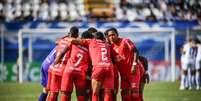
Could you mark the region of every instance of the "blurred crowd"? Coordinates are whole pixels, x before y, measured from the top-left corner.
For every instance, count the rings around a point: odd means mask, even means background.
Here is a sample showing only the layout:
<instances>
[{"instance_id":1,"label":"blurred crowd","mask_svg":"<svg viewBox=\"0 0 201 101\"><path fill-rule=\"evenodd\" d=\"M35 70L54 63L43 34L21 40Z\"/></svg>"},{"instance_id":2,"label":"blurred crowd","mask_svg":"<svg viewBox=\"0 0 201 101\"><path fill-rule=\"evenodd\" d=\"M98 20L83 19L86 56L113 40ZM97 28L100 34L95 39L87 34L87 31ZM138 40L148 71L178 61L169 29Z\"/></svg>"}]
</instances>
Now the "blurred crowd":
<instances>
[{"instance_id":1,"label":"blurred crowd","mask_svg":"<svg viewBox=\"0 0 201 101\"><path fill-rule=\"evenodd\" d=\"M102 19L100 20L111 21L162 21L191 20L196 20L201 21L201 0L113 0L114 9L113 13L114 12L113 16L100 18ZM89 0L0 0L0 22L4 21L8 22L13 21L31 21L35 20L50 21L85 21L90 20L90 17L86 13L84 7L84 2L91 1ZM102 0L97 0L97 2L101 1ZM98 20L95 17L96 21ZM107 0L103 1L107 2ZM99 18L101 17L96 17Z\"/></svg>"}]
</instances>

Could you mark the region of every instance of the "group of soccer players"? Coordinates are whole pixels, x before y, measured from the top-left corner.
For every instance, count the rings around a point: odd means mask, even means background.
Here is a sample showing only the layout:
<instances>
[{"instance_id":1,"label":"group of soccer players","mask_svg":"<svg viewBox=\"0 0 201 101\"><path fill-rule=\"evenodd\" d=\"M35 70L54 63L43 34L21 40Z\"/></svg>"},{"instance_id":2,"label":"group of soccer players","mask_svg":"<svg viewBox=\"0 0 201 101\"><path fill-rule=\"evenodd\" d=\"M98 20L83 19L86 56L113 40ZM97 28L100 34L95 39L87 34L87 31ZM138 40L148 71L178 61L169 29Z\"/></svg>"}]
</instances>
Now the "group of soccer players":
<instances>
[{"instance_id":1,"label":"group of soccer players","mask_svg":"<svg viewBox=\"0 0 201 101\"><path fill-rule=\"evenodd\" d=\"M117 101L117 95L119 87L119 83L120 81L121 95L122 101L143 101L143 92L144 84L149 82L148 67L148 62L146 58L140 55L134 43L130 39L124 38L120 38L118 32L116 28L112 28L108 29L103 33L92 27L82 33L79 39L79 30L76 26L72 27L67 35L57 40L55 48L49 54L44 61L41 66L41 83L43 87L43 91L39 97L39 101L57 101L59 92L60 94L60 101L70 101L73 90L73 84L76 91L77 101Z\"/></svg>"},{"instance_id":2,"label":"group of soccer players","mask_svg":"<svg viewBox=\"0 0 201 101\"><path fill-rule=\"evenodd\" d=\"M181 77L180 90L181 90L190 89L188 90L195 88L197 90L199 90L201 86L200 76L201 76L200 74L201 70L200 71L201 67L201 44L199 40L195 37L193 37L193 36L189 38L188 42L187 42L183 45L181 57L181 65L182 69L181 67L182 72Z\"/></svg>"}]
</instances>

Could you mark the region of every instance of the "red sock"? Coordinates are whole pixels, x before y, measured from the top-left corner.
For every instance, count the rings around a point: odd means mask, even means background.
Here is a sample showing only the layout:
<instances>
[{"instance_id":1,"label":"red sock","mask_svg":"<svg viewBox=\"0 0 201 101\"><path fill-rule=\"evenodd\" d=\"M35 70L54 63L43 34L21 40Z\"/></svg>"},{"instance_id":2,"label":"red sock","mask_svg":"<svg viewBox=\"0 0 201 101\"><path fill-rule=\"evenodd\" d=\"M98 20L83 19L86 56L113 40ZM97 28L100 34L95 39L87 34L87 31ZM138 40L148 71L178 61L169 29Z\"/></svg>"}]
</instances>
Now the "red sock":
<instances>
[{"instance_id":1,"label":"red sock","mask_svg":"<svg viewBox=\"0 0 201 101\"><path fill-rule=\"evenodd\" d=\"M112 101L112 93L110 92L105 92L104 95L104 101Z\"/></svg>"},{"instance_id":2,"label":"red sock","mask_svg":"<svg viewBox=\"0 0 201 101\"><path fill-rule=\"evenodd\" d=\"M98 101L98 96L96 94L92 94L92 101Z\"/></svg>"},{"instance_id":3,"label":"red sock","mask_svg":"<svg viewBox=\"0 0 201 101\"><path fill-rule=\"evenodd\" d=\"M60 98L60 101L70 101L71 99L71 97L66 95L62 94Z\"/></svg>"},{"instance_id":4,"label":"red sock","mask_svg":"<svg viewBox=\"0 0 201 101\"><path fill-rule=\"evenodd\" d=\"M121 91L122 101L131 101L131 95L128 93L125 94L125 93Z\"/></svg>"},{"instance_id":5,"label":"red sock","mask_svg":"<svg viewBox=\"0 0 201 101\"><path fill-rule=\"evenodd\" d=\"M77 100L80 101L85 101L85 97L83 96L77 96Z\"/></svg>"},{"instance_id":6,"label":"red sock","mask_svg":"<svg viewBox=\"0 0 201 101\"><path fill-rule=\"evenodd\" d=\"M49 99L46 101L56 101L57 99L57 94L53 93L49 94L49 95L47 99Z\"/></svg>"},{"instance_id":7,"label":"red sock","mask_svg":"<svg viewBox=\"0 0 201 101\"><path fill-rule=\"evenodd\" d=\"M132 100L135 101L141 101L141 99L138 93L134 93L136 94L132 94Z\"/></svg>"}]
</instances>

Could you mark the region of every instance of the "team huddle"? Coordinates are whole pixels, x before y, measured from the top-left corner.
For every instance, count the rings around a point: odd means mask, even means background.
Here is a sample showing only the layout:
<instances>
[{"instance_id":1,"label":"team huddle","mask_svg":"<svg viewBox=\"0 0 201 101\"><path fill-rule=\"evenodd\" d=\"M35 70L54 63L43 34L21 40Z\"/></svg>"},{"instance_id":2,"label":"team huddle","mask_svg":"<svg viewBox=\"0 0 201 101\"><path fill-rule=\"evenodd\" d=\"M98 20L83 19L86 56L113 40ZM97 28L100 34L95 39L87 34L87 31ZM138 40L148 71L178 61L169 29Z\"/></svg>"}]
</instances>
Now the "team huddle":
<instances>
[{"instance_id":1,"label":"team huddle","mask_svg":"<svg viewBox=\"0 0 201 101\"><path fill-rule=\"evenodd\" d=\"M120 83L121 97L122 101L143 101L143 92L144 84L149 82L148 67L148 62L146 58L140 55L134 43L130 39L124 38L120 38L118 32L116 28L112 28L108 29L103 33L92 27L82 33L79 39L79 30L76 26L72 27L67 35L59 39L57 39L55 48L52 50L43 62L41 66L41 83L44 88L39 98L39 101L57 101L59 92L60 94L60 101L70 101L73 88L75 88L78 101L117 101L117 95Z\"/></svg>"},{"instance_id":2,"label":"team huddle","mask_svg":"<svg viewBox=\"0 0 201 101\"><path fill-rule=\"evenodd\" d=\"M196 37L192 37L190 38L189 38L188 42L186 42L183 46L182 50L181 51L182 55L181 56L181 65L182 73L181 77L180 90L190 89L194 89L199 90L201 86L200 76L201 60L201 46L200 39L199 41Z\"/></svg>"}]
</instances>

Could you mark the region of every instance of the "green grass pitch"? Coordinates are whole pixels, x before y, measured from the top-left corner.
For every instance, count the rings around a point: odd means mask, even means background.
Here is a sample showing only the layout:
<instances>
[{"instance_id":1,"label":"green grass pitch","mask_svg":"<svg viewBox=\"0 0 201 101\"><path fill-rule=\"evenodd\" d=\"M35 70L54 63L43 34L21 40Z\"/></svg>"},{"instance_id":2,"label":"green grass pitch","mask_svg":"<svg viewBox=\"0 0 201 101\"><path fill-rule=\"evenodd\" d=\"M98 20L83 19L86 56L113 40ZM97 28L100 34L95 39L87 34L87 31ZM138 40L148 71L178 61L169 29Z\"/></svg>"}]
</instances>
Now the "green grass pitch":
<instances>
[{"instance_id":1,"label":"green grass pitch","mask_svg":"<svg viewBox=\"0 0 201 101\"><path fill-rule=\"evenodd\" d=\"M178 88L179 88L179 83L177 82L172 83L170 82L153 82L145 86L144 97L145 101L201 101L201 91L191 90L180 91ZM26 83L22 84L14 83L2 83L1 81L0 86L0 101L36 101L38 100L38 96L42 90L40 85L38 84L40 83ZM76 101L76 97L74 92L72 96L72 101ZM121 101L120 98L119 94L118 97L118 101Z\"/></svg>"}]
</instances>

